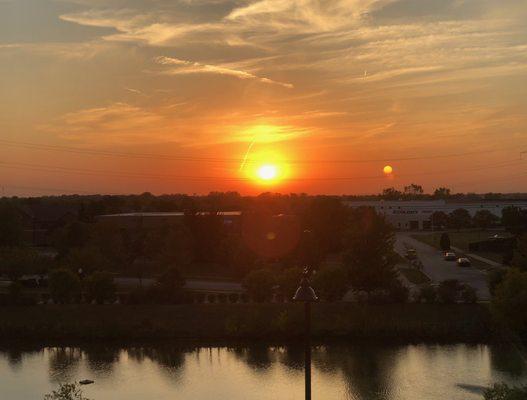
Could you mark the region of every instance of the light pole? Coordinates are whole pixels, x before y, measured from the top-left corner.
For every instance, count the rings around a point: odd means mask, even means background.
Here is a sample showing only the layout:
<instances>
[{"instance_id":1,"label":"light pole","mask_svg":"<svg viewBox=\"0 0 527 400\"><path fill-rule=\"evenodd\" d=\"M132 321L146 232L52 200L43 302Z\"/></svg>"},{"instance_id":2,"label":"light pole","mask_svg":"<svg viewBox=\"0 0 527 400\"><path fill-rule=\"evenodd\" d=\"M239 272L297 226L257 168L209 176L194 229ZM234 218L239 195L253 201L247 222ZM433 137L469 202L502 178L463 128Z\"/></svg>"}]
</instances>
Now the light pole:
<instances>
[{"instance_id":1,"label":"light pole","mask_svg":"<svg viewBox=\"0 0 527 400\"><path fill-rule=\"evenodd\" d=\"M304 268L303 276L299 286L293 298L293 301L298 302L304 302L305 316L305 333L304 331L305 341L305 400L311 400L311 325L311 303L319 300L310 284L309 278L310 272L309 267Z\"/></svg>"}]
</instances>

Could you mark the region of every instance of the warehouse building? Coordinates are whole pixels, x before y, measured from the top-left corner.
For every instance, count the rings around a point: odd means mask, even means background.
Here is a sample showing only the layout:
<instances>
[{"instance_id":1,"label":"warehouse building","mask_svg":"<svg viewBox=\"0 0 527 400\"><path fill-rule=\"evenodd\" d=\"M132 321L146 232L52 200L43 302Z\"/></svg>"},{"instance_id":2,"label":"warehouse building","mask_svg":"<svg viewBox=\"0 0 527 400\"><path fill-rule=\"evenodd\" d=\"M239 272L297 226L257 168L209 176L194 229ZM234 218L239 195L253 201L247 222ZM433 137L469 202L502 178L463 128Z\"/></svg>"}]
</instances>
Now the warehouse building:
<instances>
[{"instance_id":1,"label":"warehouse building","mask_svg":"<svg viewBox=\"0 0 527 400\"><path fill-rule=\"evenodd\" d=\"M527 209L527 200L464 202L447 201L443 200L397 201L392 201L381 200L377 201L345 201L346 205L353 208L362 207L372 207L380 214L384 215L388 221L398 230L425 230L432 229L431 217L434 212L442 212L449 214L457 209L466 209L473 217L479 210L488 210L497 217L501 218L503 210L508 207L516 207L522 209Z\"/></svg>"}]
</instances>

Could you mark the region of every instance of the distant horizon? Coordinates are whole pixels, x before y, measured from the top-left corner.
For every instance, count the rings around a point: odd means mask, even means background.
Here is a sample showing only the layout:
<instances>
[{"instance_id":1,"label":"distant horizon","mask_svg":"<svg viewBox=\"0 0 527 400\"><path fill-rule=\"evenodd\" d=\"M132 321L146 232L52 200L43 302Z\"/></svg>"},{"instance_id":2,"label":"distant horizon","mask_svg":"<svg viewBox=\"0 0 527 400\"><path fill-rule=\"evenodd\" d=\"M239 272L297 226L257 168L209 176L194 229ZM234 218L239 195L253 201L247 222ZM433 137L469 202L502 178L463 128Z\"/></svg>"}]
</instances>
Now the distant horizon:
<instances>
[{"instance_id":1,"label":"distant horizon","mask_svg":"<svg viewBox=\"0 0 527 400\"><path fill-rule=\"evenodd\" d=\"M218 194L221 195L232 194L236 194L242 197L258 197L264 195L268 195L289 196L294 195L299 196L303 195L311 197L371 197L382 197L383 193L345 194L317 193L293 192L284 192L266 191L255 194L245 194L234 191L214 191L207 193L183 193L179 192L167 193L156 193L145 191L146 192L128 193L62 193L19 196L15 195L11 196L5 195L0 196L0 199L8 199L17 198L21 199L42 198L80 197L117 196L141 196L147 193L155 197L172 196L205 197ZM508 193L496 192L453 192L447 197L434 197L433 192L425 192L417 196L439 200L443 199L448 200L449 198L453 199L463 196L479 196L483 200L527 200L527 192L512 192ZM503 197L499 199L492 198L486 199L483 197L493 195ZM398 199L392 199L395 201L404 199L404 194Z\"/></svg>"}]
</instances>

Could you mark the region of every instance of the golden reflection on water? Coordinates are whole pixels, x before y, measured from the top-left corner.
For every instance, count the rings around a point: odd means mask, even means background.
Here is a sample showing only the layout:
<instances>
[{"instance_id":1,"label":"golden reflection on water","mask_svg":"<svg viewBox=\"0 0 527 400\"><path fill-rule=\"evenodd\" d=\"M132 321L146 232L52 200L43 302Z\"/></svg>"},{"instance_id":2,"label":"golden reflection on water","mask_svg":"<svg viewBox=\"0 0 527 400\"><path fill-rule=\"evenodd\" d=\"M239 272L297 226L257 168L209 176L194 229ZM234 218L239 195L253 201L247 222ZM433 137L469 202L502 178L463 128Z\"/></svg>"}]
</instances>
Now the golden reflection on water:
<instances>
[{"instance_id":1,"label":"golden reflection on water","mask_svg":"<svg viewBox=\"0 0 527 400\"><path fill-rule=\"evenodd\" d=\"M9 350L0 351L0 398L14 400L39 399L60 383L89 379L96 380L95 384L83 388L85 395L94 400L185 399L201 400L220 399L238 400L303 399L303 350L301 346L199 347L187 348L165 345L160 347L129 347L125 349L112 346L102 346ZM527 371L519 356L513 349L463 345L443 346L416 345L400 346L349 345L340 344L316 347L313 351L313 398L328 400L419 400L423 399L480 400L482 388L495 382L504 381L514 384L527 383Z\"/></svg>"}]
</instances>

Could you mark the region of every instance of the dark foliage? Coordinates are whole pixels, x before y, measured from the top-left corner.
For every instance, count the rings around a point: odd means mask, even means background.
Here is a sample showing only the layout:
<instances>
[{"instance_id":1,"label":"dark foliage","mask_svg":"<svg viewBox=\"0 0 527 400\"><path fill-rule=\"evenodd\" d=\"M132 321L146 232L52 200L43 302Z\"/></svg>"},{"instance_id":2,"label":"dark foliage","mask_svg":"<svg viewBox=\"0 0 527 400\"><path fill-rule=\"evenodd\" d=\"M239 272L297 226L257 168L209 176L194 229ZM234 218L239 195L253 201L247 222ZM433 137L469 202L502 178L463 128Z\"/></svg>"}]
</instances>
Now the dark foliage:
<instances>
[{"instance_id":1,"label":"dark foliage","mask_svg":"<svg viewBox=\"0 0 527 400\"><path fill-rule=\"evenodd\" d=\"M484 400L523 400L527 399L527 386L521 387L510 387L505 384L496 384L491 388L484 390Z\"/></svg>"},{"instance_id":2,"label":"dark foliage","mask_svg":"<svg viewBox=\"0 0 527 400\"><path fill-rule=\"evenodd\" d=\"M397 278L395 266L398 259L392 248L395 240L393 228L386 221L371 208L358 208L351 213L350 230L346 236L346 244L345 263L352 288L356 290L362 290L366 292L372 292L376 290L387 290Z\"/></svg>"},{"instance_id":3,"label":"dark foliage","mask_svg":"<svg viewBox=\"0 0 527 400\"><path fill-rule=\"evenodd\" d=\"M450 213L449 218L449 227L456 229L462 229L471 227L472 223L472 219L469 212L465 209L459 208Z\"/></svg>"},{"instance_id":4,"label":"dark foliage","mask_svg":"<svg viewBox=\"0 0 527 400\"><path fill-rule=\"evenodd\" d=\"M448 233L442 233L441 237L440 238L440 246L441 250L446 251L450 250L451 248L451 241L449 236Z\"/></svg>"},{"instance_id":5,"label":"dark foliage","mask_svg":"<svg viewBox=\"0 0 527 400\"><path fill-rule=\"evenodd\" d=\"M54 302L60 304L67 304L80 297L80 281L77 275L66 269L58 269L51 272L49 278L49 288L51 297Z\"/></svg>"},{"instance_id":6,"label":"dark foliage","mask_svg":"<svg viewBox=\"0 0 527 400\"><path fill-rule=\"evenodd\" d=\"M113 281L113 277L111 274L104 272L95 272L86 279L85 284L86 294L88 302L94 301L98 304L103 304L107 302L111 302L115 300L115 286Z\"/></svg>"},{"instance_id":7,"label":"dark foliage","mask_svg":"<svg viewBox=\"0 0 527 400\"><path fill-rule=\"evenodd\" d=\"M527 337L527 313L524 312L527 308L527 272L514 268L510 268L501 283L495 288L494 295L492 299L492 310L495 317L504 324L524 337Z\"/></svg>"},{"instance_id":8,"label":"dark foliage","mask_svg":"<svg viewBox=\"0 0 527 400\"><path fill-rule=\"evenodd\" d=\"M431 222L434 229L443 229L448 226L449 218L447 214L441 211L435 211L431 216Z\"/></svg>"},{"instance_id":9,"label":"dark foliage","mask_svg":"<svg viewBox=\"0 0 527 400\"><path fill-rule=\"evenodd\" d=\"M268 270L264 269L261 269L250 272L244 279L243 282L244 287L246 288L249 295L254 301L258 302L262 302L266 301L270 299L272 295L273 286L275 285L275 278L273 273Z\"/></svg>"},{"instance_id":10,"label":"dark foliage","mask_svg":"<svg viewBox=\"0 0 527 400\"><path fill-rule=\"evenodd\" d=\"M447 304L451 304L456 302L459 297L459 292L461 288L459 281L453 279L449 280L446 280L440 283L437 289L437 293L438 299L441 303Z\"/></svg>"},{"instance_id":11,"label":"dark foliage","mask_svg":"<svg viewBox=\"0 0 527 400\"><path fill-rule=\"evenodd\" d=\"M317 271L317 272L313 277L312 284L320 298L327 301L340 301L348 289L348 282L346 270L339 266L326 266Z\"/></svg>"}]
</instances>

